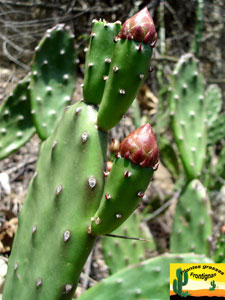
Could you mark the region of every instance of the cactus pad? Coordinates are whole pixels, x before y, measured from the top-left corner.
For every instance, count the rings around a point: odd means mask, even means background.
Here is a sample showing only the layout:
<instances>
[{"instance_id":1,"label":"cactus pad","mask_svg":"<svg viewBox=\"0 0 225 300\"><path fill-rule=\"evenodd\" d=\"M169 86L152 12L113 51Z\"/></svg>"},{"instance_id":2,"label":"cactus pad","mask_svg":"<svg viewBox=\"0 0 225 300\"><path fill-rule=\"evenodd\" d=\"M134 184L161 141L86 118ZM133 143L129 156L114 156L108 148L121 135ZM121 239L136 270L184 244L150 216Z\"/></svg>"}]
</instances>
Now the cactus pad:
<instances>
[{"instance_id":1,"label":"cactus pad","mask_svg":"<svg viewBox=\"0 0 225 300\"><path fill-rule=\"evenodd\" d=\"M32 65L31 80L31 91L32 111L35 127L36 125L37 132L41 139L46 139L54 129L63 114L65 107L70 103L74 89L75 81L75 62L76 54L74 46L74 36L66 29L64 25L60 24L49 30L39 44L36 49Z\"/></svg>"},{"instance_id":2,"label":"cactus pad","mask_svg":"<svg viewBox=\"0 0 225 300\"><path fill-rule=\"evenodd\" d=\"M108 23L105 21L101 21L93 20L94 24L90 36L90 40L88 49L86 54L85 65L85 69L84 86L83 93L85 102L92 104L99 104L101 101L111 62L114 45L114 38L119 32L121 28L120 22L112 23Z\"/></svg>"},{"instance_id":3,"label":"cactus pad","mask_svg":"<svg viewBox=\"0 0 225 300\"><path fill-rule=\"evenodd\" d=\"M204 89L203 78L198 69L197 60L190 54L186 54L181 57L173 73L172 77L170 99L170 112L172 120L172 126L175 139L186 174L189 179L193 179L200 176L205 157L206 149L206 134L207 120L206 109L204 99Z\"/></svg>"},{"instance_id":4,"label":"cactus pad","mask_svg":"<svg viewBox=\"0 0 225 300\"><path fill-rule=\"evenodd\" d=\"M204 187L197 179L190 182L186 187L178 200L173 225L172 233L170 241L170 246L171 252L177 253L181 253L194 252L200 254L210 255L210 244L212 232L212 227L211 214L210 203Z\"/></svg>"},{"instance_id":5,"label":"cactus pad","mask_svg":"<svg viewBox=\"0 0 225 300\"><path fill-rule=\"evenodd\" d=\"M104 178L103 172L107 141L107 134L98 131L96 124L97 114L96 109L83 103L78 103L66 111L62 120L52 135L42 144L35 174L30 184L26 198L19 219L19 226L16 234L12 251L9 261L9 266L3 296L3 300L26 300L37 299L60 300L72 298L80 273L95 240L87 231L88 221L97 209L102 194ZM82 120L88 120L87 124Z\"/></svg>"},{"instance_id":6,"label":"cactus pad","mask_svg":"<svg viewBox=\"0 0 225 300\"><path fill-rule=\"evenodd\" d=\"M181 255L177 254L167 254L153 258L152 258L134 266L122 270L111 276L88 290L79 297L80 300L111 300L118 299L116 300L130 299L128 300L154 299L167 300L169 296L169 288L170 282L169 278L170 274L170 263L212 263L212 260L201 255L189 254L185 254Z\"/></svg>"},{"instance_id":7,"label":"cactus pad","mask_svg":"<svg viewBox=\"0 0 225 300\"><path fill-rule=\"evenodd\" d=\"M19 83L13 92L6 100L2 105L0 109L0 160L8 156L12 153L17 150L27 142L28 142L35 132L35 129L33 125L31 111L29 90L28 89L29 83L29 79L25 78L21 83Z\"/></svg>"}]
</instances>

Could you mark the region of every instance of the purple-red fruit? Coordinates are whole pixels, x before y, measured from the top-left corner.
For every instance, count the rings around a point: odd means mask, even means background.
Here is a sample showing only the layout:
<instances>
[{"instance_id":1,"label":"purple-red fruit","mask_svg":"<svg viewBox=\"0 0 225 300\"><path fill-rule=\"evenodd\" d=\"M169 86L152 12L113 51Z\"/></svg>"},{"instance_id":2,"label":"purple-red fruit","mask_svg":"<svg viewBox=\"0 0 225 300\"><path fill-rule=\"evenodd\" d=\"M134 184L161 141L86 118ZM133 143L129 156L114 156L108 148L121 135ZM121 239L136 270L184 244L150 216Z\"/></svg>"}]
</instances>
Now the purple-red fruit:
<instances>
[{"instance_id":1,"label":"purple-red fruit","mask_svg":"<svg viewBox=\"0 0 225 300\"><path fill-rule=\"evenodd\" d=\"M158 166L159 154L155 136L151 127L149 123L147 123L134 131L128 135L120 145L120 155L126 159L129 159L132 163L140 165L142 167L153 167L154 170L156 170Z\"/></svg>"},{"instance_id":2,"label":"purple-red fruit","mask_svg":"<svg viewBox=\"0 0 225 300\"><path fill-rule=\"evenodd\" d=\"M124 39L132 39L137 42L143 42L144 44L148 44L150 43L152 48L154 48L157 41L157 34L156 32L154 23L148 11L147 7L146 7L137 13L125 22L122 26L122 28L118 35L119 38Z\"/></svg>"}]
</instances>

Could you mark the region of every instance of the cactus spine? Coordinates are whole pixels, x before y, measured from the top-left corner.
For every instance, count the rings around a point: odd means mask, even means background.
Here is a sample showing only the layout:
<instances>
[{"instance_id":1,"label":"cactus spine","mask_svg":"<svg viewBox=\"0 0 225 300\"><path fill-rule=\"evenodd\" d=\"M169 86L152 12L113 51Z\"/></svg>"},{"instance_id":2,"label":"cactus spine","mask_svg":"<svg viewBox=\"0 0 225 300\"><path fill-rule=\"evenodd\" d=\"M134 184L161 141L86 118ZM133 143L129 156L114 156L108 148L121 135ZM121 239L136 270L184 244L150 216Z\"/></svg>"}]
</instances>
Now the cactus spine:
<instances>
[{"instance_id":1,"label":"cactus spine","mask_svg":"<svg viewBox=\"0 0 225 300\"><path fill-rule=\"evenodd\" d=\"M173 284L173 291L180 296L184 297L187 296L187 293L182 292L182 287L186 285L187 285L188 281L188 273L186 272L184 272L184 281L182 278L182 269L180 268L179 267L176 271L176 273L177 279L174 279Z\"/></svg>"}]
</instances>

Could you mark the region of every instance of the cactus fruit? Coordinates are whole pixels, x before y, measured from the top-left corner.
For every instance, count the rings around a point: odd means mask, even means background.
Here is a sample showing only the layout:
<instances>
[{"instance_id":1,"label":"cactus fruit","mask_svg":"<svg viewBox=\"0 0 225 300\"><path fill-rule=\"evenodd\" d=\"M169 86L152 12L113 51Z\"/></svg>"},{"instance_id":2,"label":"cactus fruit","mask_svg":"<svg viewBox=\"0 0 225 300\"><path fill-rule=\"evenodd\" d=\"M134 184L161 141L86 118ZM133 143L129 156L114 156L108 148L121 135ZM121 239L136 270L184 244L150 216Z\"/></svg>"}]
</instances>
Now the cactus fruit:
<instances>
[{"instance_id":1,"label":"cactus fruit","mask_svg":"<svg viewBox=\"0 0 225 300\"><path fill-rule=\"evenodd\" d=\"M141 11L129 19L124 23L120 32L114 39L115 43L109 72L100 106L97 123L100 128L104 130L109 130L117 124L126 112L128 108L136 97L138 90L146 76L149 70L149 65L152 53L152 48L155 44L157 38L153 21L146 7Z\"/></svg>"},{"instance_id":2,"label":"cactus fruit","mask_svg":"<svg viewBox=\"0 0 225 300\"><path fill-rule=\"evenodd\" d=\"M107 265L109 269L110 274L113 274L129 265L135 264L140 262L147 258L145 255L155 250L156 248L154 241L150 232L147 226L143 223L141 223L141 215L136 211L118 228L111 234L115 235L129 237L139 238L143 239L147 239L147 241L138 241L130 239L102 236L101 239L102 248L105 260Z\"/></svg>"},{"instance_id":3,"label":"cactus fruit","mask_svg":"<svg viewBox=\"0 0 225 300\"><path fill-rule=\"evenodd\" d=\"M35 132L35 129L33 125L31 112L30 101L29 88L28 90L29 83L29 79L25 78L22 82L19 83L13 92L6 100L2 105L0 109L0 160L8 156L12 153L17 150L27 142L32 137Z\"/></svg>"},{"instance_id":4,"label":"cactus fruit","mask_svg":"<svg viewBox=\"0 0 225 300\"><path fill-rule=\"evenodd\" d=\"M114 162L110 173L105 182L102 199L99 207L92 219L89 229L93 235L100 235L112 232L124 222L136 208L146 189L158 164L158 150L154 134L150 125L146 124L134 131L124 139L120 146L120 153L121 157L118 155Z\"/></svg>"},{"instance_id":5,"label":"cactus fruit","mask_svg":"<svg viewBox=\"0 0 225 300\"><path fill-rule=\"evenodd\" d=\"M181 255L177 254L166 254L150 259L120 271L109 277L85 292L78 298L81 300L116 300L130 299L128 300L155 299L165 300L169 298L170 279L169 281L170 267L170 263L212 263L212 260L201 255L189 254L185 254Z\"/></svg>"},{"instance_id":6,"label":"cactus fruit","mask_svg":"<svg viewBox=\"0 0 225 300\"><path fill-rule=\"evenodd\" d=\"M62 24L60 24L49 30L48 29L46 34L37 47L35 53L32 65L31 80L31 95L33 120L38 134L41 139L46 139L54 129L61 118L64 112L65 107L70 103L74 89L75 81L75 64L76 54L74 46L74 37L67 28Z\"/></svg>"},{"instance_id":7,"label":"cactus fruit","mask_svg":"<svg viewBox=\"0 0 225 300\"><path fill-rule=\"evenodd\" d=\"M212 291L214 291L216 288L215 280L211 281L210 282L210 286L209 290Z\"/></svg>"},{"instance_id":8,"label":"cactus fruit","mask_svg":"<svg viewBox=\"0 0 225 300\"><path fill-rule=\"evenodd\" d=\"M196 179L188 183L186 187L183 191L178 201L176 208L172 232L170 240L170 246L171 252L177 253L181 253L194 252L200 254L210 255L210 244L212 232L212 227L211 214L210 203L205 190L204 186Z\"/></svg>"},{"instance_id":9,"label":"cactus fruit","mask_svg":"<svg viewBox=\"0 0 225 300\"><path fill-rule=\"evenodd\" d=\"M95 108L80 102L69 108L65 113L63 118L52 135L42 144L35 174L30 185L19 220L19 224L9 262L7 278L5 283L3 300L12 300L45 299L52 300L71 299L84 263L93 245L95 238L87 232L88 221L97 209L102 194L104 179L103 172L107 141L107 134L98 130L96 126L97 113Z\"/></svg>"},{"instance_id":10,"label":"cactus fruit","mask_svg":"<svg viewBox=\"0 0 225 300\"><path fill-rule=\"evenodd\" d=\"M179 267L176 271L176 273L177 279L174 279L173 282L173 291L177 294L182 297L184 297L188 296L188 293L186 292L182 292L182 287L186 285L187 285L188 281L188 273L186 272L184 272L184 281L182 278L182 269L180 268Z\"/></svg>"},{"instance_id":11,"label":"cactus fruit","mask_svg":"<svg viewBox=\"0 0 225 300\"><path fill-rule=\"evenodd\" d=\"M225 225L222 225L220 229L220 235L218 239L214 255L214 261L217 263L225 263Z\"/></svg>"},{"instance_id":12,"label":"cactus fruit","mask_svg":"<svg viewBox=\"0 0 225 300\"><path fill-rule=\"evenodd\" d=\"M118 21L114 23L109 23L105 21L100 21L94 20L93 22L94 24L90 35L90 39L89 46L87 50L85 62L85 71L83 93L85 102L92 104L99 104L101 101L110 66L111 62L114 45L114 38L119 32L121 28L120 22Z\"/></svg>"},{"instance_id":13,"label":"cactus fruit","mask_svg":"<svg viewBox=\"0 0 225 300\"><path fill-rule=\"evenodd\" d=\"M180 59L173 73L172 77L170 99L170 112L172 120L172 127L175 139L186 174L189 180L199 177L203 166L206 150L206 134L207 120L206 109L204 99L204 90L203 77L198 71L197 60L190 54L185 54Z\"/></svg>"}]
</instances>

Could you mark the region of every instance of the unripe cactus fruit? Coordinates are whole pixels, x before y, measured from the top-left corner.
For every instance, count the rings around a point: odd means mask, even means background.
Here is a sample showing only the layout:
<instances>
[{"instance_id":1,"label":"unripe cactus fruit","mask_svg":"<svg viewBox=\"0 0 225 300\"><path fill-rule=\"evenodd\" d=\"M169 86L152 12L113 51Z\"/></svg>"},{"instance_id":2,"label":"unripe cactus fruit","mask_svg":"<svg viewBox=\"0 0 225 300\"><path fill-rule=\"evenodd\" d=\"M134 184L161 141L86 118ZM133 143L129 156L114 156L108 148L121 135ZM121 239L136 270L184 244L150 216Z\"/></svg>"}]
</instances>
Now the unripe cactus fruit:
<instances>
[{"instance_id":1,"label":"unripe cactus fruit","mask_svg":"<svg viewBox=\"0 0 225 300\"><path fill-rule=\"evenodd\" d=\"M144 44L148 44L150 43L152 47L154 47L157 41L157 34L155 30L155 26L153 21L148 11L147 7L146 7L126 21L123 25L121 30L118 36L122 39L132 39L138 42L143 42Z\"/></svg>"},{"instance_id":2,"label":"unripe cactus fruit","mask_svg":"<svg viewBox=\"0 0 225 300\"><path fill-rule=\"evenodd\" d=\"M155 169L157 168L159 155L158 149L153 131L149 123L147 123L136 130L125 138L125 139L121 144L120 148L120 152L121 156L127 159L129 158L132 163L137 164L143 167L152 167Z\"/></svg>"},{"instance_id":3,"label":"unripe cactus fruit","mask_svg":"<svg viewBox=\"0 0 225 300\"><path fill-rule=\"evenodd\" d=\"M140 87L147 75L149 70L149 65L152 54L152 46L148 43L144 43L145 36L149 36L149 38L145 40L153 41L154 30L153 21L146 9L136 14L134 19L129 19L127 24L132 23L132 30L130 33L125 29L116 36L114 40L115 42L111 64L102 99L100 106L98 117L98 126L104 130L109 130L117 124L123 116L135 98ZM128 24L125 28L128 28Z\"/></svg>"},{"instance_id":4,"label":"unripe cactus fruit","mask_svg":"<svg viewBox=\"0 0 225 300\"><path fill-rule=\"evenodd\" d=\"M153 175L154 169L158 162L158 151L155 137L150 125L147 124L131 133L120 146L120 153L124 153L124 147L126 152L133 153L135 147L136 152L141 153L140 157L144 160L137 159L133 164L133 156L120 157L120 155L117 155L109 175L106 179L102 199L99 207L92 219L91 224L89 228L89 232L94 235L100 235L110 233L121 225L131 214L137 207L140 200L144 195L144 193ZM139 132L145 133L138 136L137 133ZM154 153L154 160L152 157L152 153ZM134 143L129 143L130 140Z\"/></svg>"}]
</instances>

